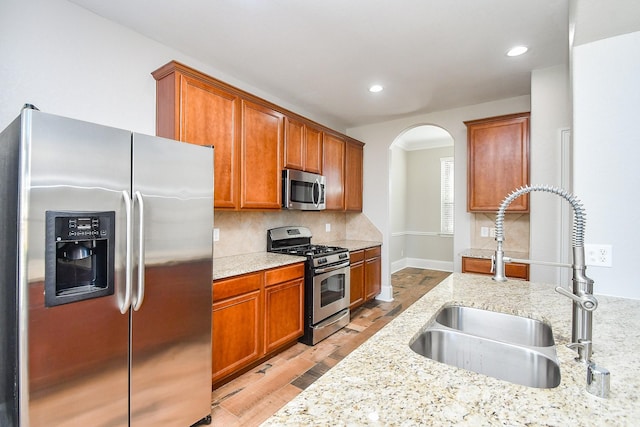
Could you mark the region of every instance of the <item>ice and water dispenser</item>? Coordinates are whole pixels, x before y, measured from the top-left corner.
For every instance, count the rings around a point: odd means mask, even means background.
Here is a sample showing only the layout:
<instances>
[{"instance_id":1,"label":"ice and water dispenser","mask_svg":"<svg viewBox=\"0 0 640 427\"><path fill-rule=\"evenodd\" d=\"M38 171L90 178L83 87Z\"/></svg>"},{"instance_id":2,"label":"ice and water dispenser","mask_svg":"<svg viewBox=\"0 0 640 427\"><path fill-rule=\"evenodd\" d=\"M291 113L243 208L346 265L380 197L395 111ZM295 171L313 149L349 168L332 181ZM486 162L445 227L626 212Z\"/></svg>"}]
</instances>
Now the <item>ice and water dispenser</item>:
<instances>
[{"instance_id":1,"label":"ice and water dispenser","mask_svg":"<svg viewBox=\"0 0 640 427\"><path fill-rule=\"evenodd\" d=\"M45 306L50 307L114 294L115 212L84 212L46 211Z\"/></svg>"}]
</instances>

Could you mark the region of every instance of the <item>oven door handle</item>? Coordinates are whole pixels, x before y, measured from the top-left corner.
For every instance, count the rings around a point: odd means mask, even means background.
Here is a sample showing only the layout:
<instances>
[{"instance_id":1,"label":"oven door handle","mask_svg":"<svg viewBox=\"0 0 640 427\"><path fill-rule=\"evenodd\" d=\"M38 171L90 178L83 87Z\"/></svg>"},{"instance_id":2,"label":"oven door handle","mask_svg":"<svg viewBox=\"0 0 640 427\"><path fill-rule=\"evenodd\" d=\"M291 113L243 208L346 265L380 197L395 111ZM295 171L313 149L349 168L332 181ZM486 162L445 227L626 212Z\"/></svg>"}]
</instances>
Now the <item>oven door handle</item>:
<instances>
[{"instance_id":1,"label":"oven door handle","mask_svg":"<svg viewBox=\"0 0 640 427\"><path fill-rule=\"evenodd\" d=\"M321 274L332 271L337 270L341 268L347 267L350 265L350 261L346 261L346 262L340 264L325 268L320 268L314 269L314 273L317 274Z\"/></svg>"}]
</instances>

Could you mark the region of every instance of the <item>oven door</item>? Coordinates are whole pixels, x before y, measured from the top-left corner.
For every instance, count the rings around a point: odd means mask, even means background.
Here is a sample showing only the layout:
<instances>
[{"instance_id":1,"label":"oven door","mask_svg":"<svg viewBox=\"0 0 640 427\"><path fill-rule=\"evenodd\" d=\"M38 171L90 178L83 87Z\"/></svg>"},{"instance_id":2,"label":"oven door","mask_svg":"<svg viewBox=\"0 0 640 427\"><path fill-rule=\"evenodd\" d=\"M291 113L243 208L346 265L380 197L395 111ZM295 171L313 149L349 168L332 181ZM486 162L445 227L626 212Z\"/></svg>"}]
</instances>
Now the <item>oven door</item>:
<instances>
[{"instance_id":1,"label":"oven door","mask_svg":"<svg viewBox=\"0 0 640 427\"><path fill-rule=\"evenodd\" d=\"M348 262L332 268L317 269L314 271L313 284L313 304L312 323L316 324L344 309L349 307L350 297L350 268Z\"/></svg>"}]
</instances>

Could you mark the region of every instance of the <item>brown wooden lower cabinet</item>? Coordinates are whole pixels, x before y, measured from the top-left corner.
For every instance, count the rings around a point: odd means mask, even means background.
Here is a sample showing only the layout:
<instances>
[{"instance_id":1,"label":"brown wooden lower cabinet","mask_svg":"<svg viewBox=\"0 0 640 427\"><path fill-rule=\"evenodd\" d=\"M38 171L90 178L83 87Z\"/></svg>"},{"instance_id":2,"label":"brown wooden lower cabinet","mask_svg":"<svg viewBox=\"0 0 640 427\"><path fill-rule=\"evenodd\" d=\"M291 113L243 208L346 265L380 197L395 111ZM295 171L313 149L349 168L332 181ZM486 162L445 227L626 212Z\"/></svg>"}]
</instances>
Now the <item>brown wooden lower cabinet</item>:
<instances>
[{"instance_id":1,"label":"brown wooden lower cabinet","mask_svg":"<svg viewBox=\"0 0 640 427\"><path fill-rule=\"evenodd\" d=\"M260 289L251 292L230 298L213 304L212 325L213 354L212 358L213 368L212 382L214 382L257 360L261 355L260 323L261 311L260 307L261 295Z\"/></svg>"},{"instance_id":2,"label":"brown wooden lower cabinet","mask_svg":"<svg viewBox=\"0 0 640 427\"><path fill-rule=\"evenodd\" d=\"M294 341L303 334L304 300L304 276L295 279L274 285L267 286L265 289L265 321L264 334L265 352L269 353L290 342Z\"/></svg>"},{"instance_id":3,"label":"brown wooden lower cabinet","mask_svg":"<svg viewBox=\"0 0 640 427\"><path fill-rule=\"evenodd\" d=\"M364 303L364 250L350 252L350 309L354 309Z\"/></svg>"},{"instance_id":4,"label":"brown wooden lower cabinet","mask_svg":"<svg viewBox=\"0 0 640 427\"><path fill-rule=\"evenodd\" d=\"M372 299L381 292L381 246L374 247L350 252L350 260L351 264L350 271L350 308L353 309Z\"/></svg>"},{"instance_id":5,"label":"brown wooden lower cabinet","mask_svg":"<svg viewBox=\"0 0 640 427\"><path fill-rule=\"evenodd\" d=\"M494 275L491 271L491 260L484 258L462 257L462 273L471 273L489 275ZM505 263L505 276L509 278L529 280L529 265L520 263Z\"/></svg>"},{"instance_id":6,"label":"brown wooden lower cabinet","mask_svg":"<svg viewBox=\"0 0 640 427\"><path fill-rule=\"evenodd\" d=\"M381 292L381 247L377 245L377 247L365 249L365 300L369 300L373 298Z\"/></svg>"},{"instance_id":7,"label":"brown wooden lower cabinet","mask_svg":"<svg viewBox=\"0 0 640 427\"><path fill-rule=\"evenodd\" d=\"M216 386L228 381L263 360L284 349L303 335L304 297L304 262L291 265L219 280L213 282L212 328L212 384Z\"/></svg>"}]
</instances>

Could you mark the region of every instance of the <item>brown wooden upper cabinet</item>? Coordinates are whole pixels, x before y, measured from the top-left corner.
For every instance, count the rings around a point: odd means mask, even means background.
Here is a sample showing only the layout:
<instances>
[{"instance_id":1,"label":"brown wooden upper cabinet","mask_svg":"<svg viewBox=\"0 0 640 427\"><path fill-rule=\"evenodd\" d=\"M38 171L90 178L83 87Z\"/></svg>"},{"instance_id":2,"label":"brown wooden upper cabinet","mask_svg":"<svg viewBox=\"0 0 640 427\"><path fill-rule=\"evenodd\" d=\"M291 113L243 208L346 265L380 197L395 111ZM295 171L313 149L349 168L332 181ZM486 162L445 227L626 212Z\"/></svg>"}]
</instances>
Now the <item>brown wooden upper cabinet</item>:
<instances>
[{"instance_id":1,"label":"brown wooden upper cabinet","mask_svg":"<svg viewBox=\"0 0 640 427\"><path fill-rule=\"evenodd\" d=\"M190 143L215 147L214 164L214 208L226 210L281 210L281 172L284 167L325 175L327 179L327 210L362 212L362 197L363 143L342 135L312 121L175 61L172 61L152 73L157 82L156 131L157 135Z\"/></svg>"},{"instance_id":2,"label":"brown wooden upper cabinet","mask_svg":"<svg viewBox=\"0 0 640 427\"><path fill-rule=\"evenodd\" d=\"M325 133L323 143L323 171L326 181L326 186L325 201L327 210L344 210L345 208L345 147L346 143L344 138L333 134Z\"/></svg>"},{"instance_id":3,"label":"brown wooden upper cabinet","mask_svg":"<svg viewBox=\"0 0 640 427\"><path fill-rule=\"evenodd\" d=\"M363 190L363 154L364 144L356 140L351 139L347 139L345 149L345 210L350 211L361 212L363 207L363 200L362 196Z\"/></svg>"},{"instance_id":4,"label":"brown wooden upper cabinet","mask_svg":"<svg viewBox=\"0 0 640 427\"><path fill-rule=\"evenodd\" d=\"M464 122L468 131L468 174L467 207L469 212L493 212L497 211L501 203L507 195L517 188L529 184L529 127L530 113L521 113ZM529 194L516 198L509 206L506 212L529 212Z\"/></svg>"},{"instance_id":5,"label":"brown wooden upper cabinet","mask_svg":"<svg viewBox=\"0 0 640 427\"><path fill-rule=\"evenodd\" d=\"M241 209L281 209L281 153L284 116L279 112L258 104L243 100L242 104L241 173Z\"/></svg>"},{"instance_id":6,"label":"brown wooden upper cabinet","mask_svg":"<svg viewBox=\"0 0 640 427\"><path fill-rule=\"evenodd\" d=\"M323 174L326 179L326 210L333 210L362 212L363 173L363 143L354 139L333 134L325 133L323 147Z\"/></svg>"},{"instance_id":7,"label":"brown wooden upper cabinet","mask_svg":"<svg viewBox=\"0 0 640 427\"><path fill-rule=\"evenodd\" d=\"M318 174L322 173L322 131L312 126L285 116L284 159L284 167Z\"/></svg>"},{"instance_id":8,"label":"brown wooden upper cabinet","mask_svg":"<svg viewBox=\"0 0 640 427\"><path fill-rule=\"evenodd\" d=\"M240 134L240 97L226 90L207 76L174 61L151 73L157 81L157 101L156 134L160 136L190 143L215 147L214 164L214 207L219 208L239 208L239 166L238 161Z\"/></svg>"}]
</instances>

